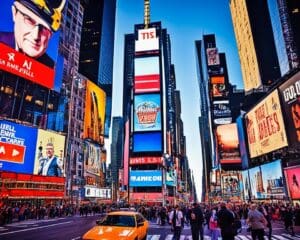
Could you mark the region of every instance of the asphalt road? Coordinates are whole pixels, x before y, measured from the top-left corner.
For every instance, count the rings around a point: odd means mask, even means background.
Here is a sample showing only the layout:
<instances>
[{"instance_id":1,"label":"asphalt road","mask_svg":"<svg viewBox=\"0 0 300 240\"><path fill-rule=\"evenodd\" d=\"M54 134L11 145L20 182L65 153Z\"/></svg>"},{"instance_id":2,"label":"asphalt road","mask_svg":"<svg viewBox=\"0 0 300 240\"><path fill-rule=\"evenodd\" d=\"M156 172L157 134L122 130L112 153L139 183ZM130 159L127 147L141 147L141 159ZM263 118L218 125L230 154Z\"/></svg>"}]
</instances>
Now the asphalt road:
<instances>
[{"instance_id":1,"label":"asphalt road","mask_svg":"<svg viewBox=\"0 0 300 240\"><path fill-rule=\"evenodd\" d=\"M21 222L18 222L0 227L0 239L3 240L45 240L80 240L84 233L95 225L95 221L101 217L99 216L92 216L84 217L75 216L71 217L59 218L43 220L29 220ZM169 225L162 226L158 225L154 222L151 222L148 234L147 240L172 240L173 235ZM281 222L273 223L273 229L272 240L300 240L300 232L298 227L296 230L296 236L291 236L290 234L286 233ZM182 233L181 240L191 240L191 232L189 226L185 226ZM251 240L251 236L246 230L246 225L241 233L236 238L236 240ZM209 230L205 229L205 240L211 240Z\"/></svg>"}]
</instances>

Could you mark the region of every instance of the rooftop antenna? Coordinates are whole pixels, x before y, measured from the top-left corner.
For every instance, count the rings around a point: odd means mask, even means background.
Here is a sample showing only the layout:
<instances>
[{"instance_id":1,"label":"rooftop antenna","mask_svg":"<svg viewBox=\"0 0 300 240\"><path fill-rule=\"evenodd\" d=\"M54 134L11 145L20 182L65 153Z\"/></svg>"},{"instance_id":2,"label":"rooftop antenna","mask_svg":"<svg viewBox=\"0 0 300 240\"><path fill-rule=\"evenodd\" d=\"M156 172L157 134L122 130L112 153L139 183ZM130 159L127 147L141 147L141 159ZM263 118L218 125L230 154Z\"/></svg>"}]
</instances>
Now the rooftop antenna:
<instances>
[{"instance_id":1,"label":"rooftop antenna","mask_svg":"<svg viewBox=\"0 0 300 240\"><path fill-rule=\"evenodd\" d=\"M146 30L149 26L150 20L150 0L144 0L144 27Z\"/></svg>"}]
</instances>

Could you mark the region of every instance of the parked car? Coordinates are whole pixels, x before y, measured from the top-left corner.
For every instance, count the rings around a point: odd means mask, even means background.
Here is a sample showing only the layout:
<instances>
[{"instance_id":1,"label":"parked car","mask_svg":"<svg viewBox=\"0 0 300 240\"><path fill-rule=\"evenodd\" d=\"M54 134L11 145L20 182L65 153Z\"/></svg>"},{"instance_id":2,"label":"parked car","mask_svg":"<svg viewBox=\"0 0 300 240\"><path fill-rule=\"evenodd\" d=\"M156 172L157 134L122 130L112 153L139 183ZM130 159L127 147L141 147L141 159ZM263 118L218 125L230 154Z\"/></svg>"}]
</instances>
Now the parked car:
<instances>
[{"instance_id":1,"label":"parked car","mask_svg":"<svg viewBox=\"0 0 300 240\"><path fill-rule=\"evenodd\" d=\"M146 240L149 226L149 223L140 213L131 211L114 211L109 213L102 219L96 221L96 226L91 229L83 235L83 240L127 240Z\"/></svg>"}]
</instances>

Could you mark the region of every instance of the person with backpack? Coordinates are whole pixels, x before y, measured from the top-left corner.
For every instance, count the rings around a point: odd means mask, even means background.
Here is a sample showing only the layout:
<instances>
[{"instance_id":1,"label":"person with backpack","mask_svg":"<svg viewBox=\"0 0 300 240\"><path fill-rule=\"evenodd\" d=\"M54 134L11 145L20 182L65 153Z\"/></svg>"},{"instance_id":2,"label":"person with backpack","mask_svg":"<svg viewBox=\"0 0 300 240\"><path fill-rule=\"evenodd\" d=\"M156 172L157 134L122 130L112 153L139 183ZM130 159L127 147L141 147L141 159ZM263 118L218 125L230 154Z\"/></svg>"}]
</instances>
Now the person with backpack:
<instances>
[{"instance_id":1,"label":"person with backpack","mask_svg":"<svg viewBox=\"0 0 300 240\"><path fill-rule=\"evenodd\" d=\"M192 235L192 240L199 240L199 234L201 240L204 240L204 233L203 228L204 218L203 213L200 207L197 203L193 203L193 207L189 210L188 214L188 218L190 222L191 229Z\"/></svg>"},{"instance_id":2,"label":"person with backpack","mask_svg":"<svg viewBox=\"0 0 300 240\"><path fill-rule=\"evenodd\" d=\"M172 226L174 230L174 234L173 239L176 240L180 240L180 238L182 230L183 224L182 224L184 219L182 211L180 209L179 205L176 205L174 209L170 214L169 222Z\"/></svg>"}]
</instances>

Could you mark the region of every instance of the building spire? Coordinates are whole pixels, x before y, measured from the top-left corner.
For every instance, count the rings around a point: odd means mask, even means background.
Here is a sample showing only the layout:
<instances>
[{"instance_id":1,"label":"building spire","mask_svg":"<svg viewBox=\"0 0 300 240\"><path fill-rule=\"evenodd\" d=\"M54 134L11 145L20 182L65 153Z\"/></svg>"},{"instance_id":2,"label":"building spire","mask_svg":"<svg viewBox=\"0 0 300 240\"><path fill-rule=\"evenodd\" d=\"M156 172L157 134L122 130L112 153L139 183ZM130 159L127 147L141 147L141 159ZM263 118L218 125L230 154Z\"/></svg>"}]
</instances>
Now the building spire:
<instances>
[{"instance_id":1,"label":"building spire","mask_svg":"<svg viewBox=\"0 0 300 240\"><path fill-rule=\"evenodd\" d=\"M146 30L149 26L150 20L150 0L144 0L144 27Z\"/></svg>"}]
</instances>

